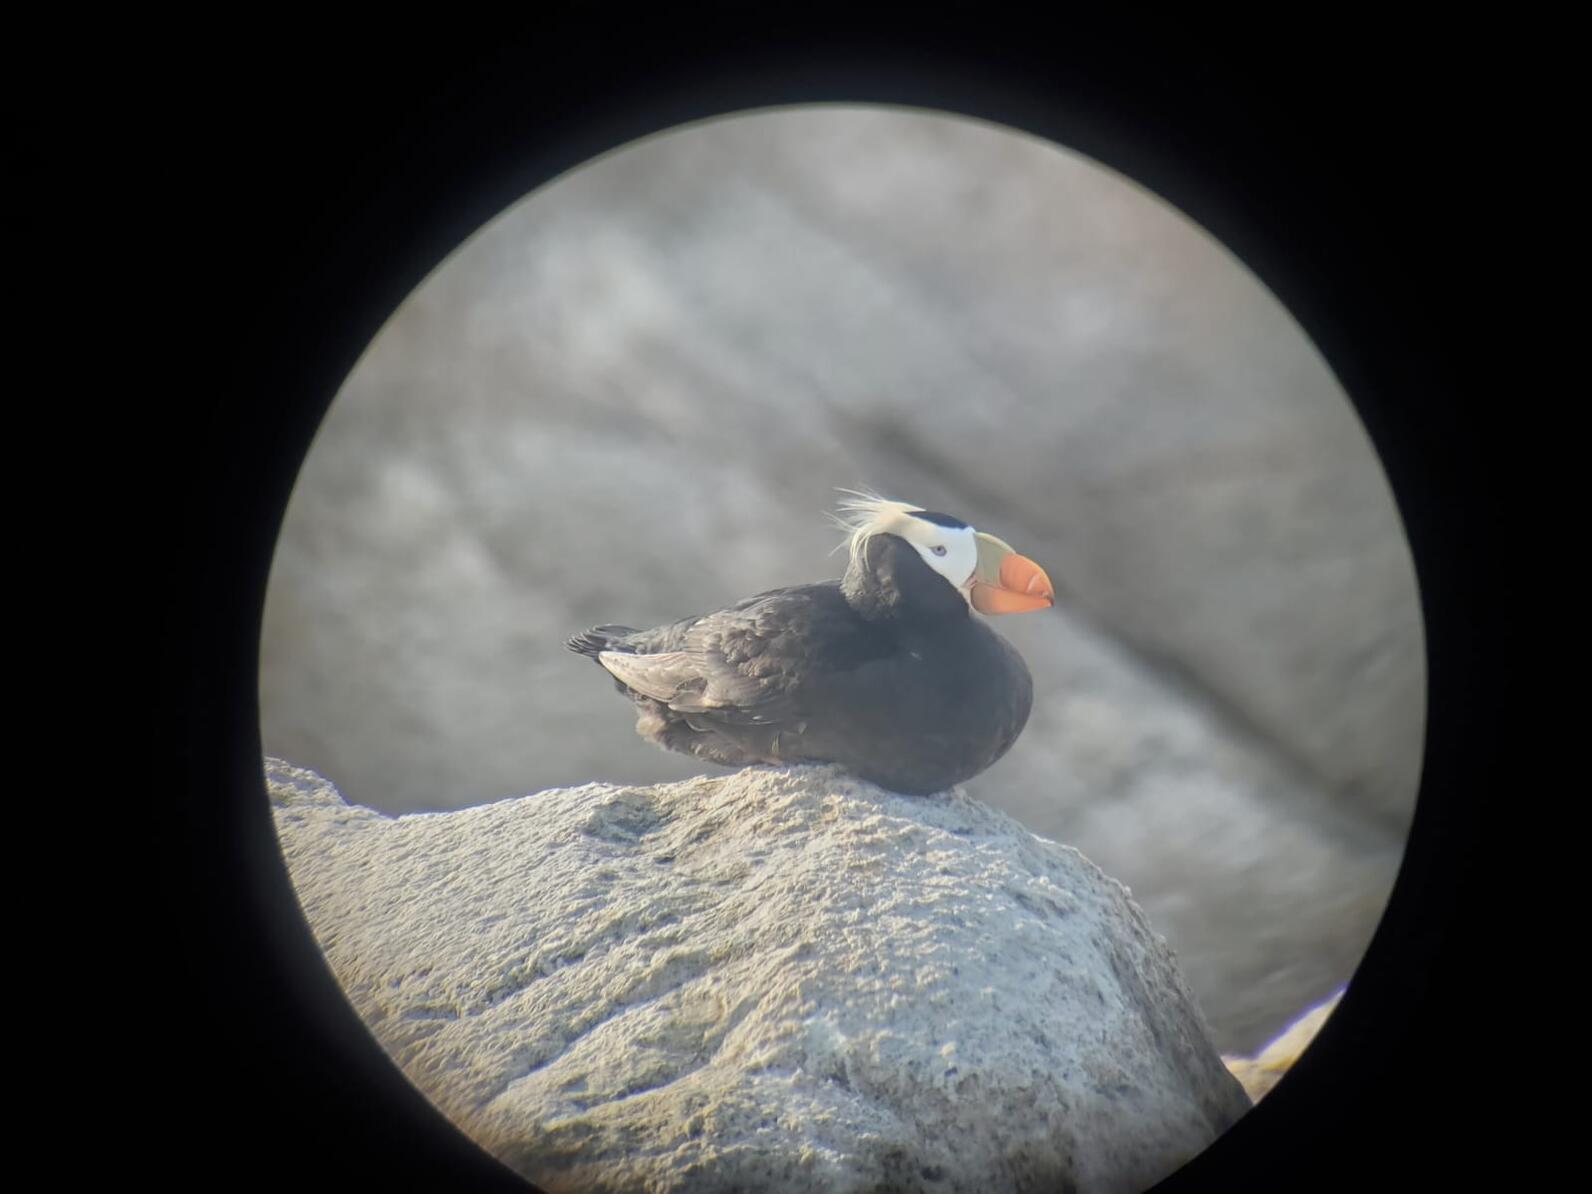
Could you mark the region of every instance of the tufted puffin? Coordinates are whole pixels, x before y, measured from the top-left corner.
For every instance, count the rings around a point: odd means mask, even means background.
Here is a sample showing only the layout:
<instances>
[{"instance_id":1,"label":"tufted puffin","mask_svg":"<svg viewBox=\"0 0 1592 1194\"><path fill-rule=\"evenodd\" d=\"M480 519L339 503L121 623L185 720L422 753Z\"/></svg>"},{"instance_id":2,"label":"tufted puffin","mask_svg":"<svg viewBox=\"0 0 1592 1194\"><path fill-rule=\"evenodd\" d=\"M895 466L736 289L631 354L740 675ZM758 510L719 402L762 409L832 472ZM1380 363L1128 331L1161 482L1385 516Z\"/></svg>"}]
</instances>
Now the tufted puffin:
<instances>
[{"instance_id":1,"label":"tufted puffin","mask_svg":"<svg viewBox=\"0 0 1592 1194\"><path fill-rule=\"evenodd\" d=\"M1000 540L950 515L855 492L834 521L847 533L850 559L843 579L776 589L741 601L726 609L643 631L615 625L598 626L567 641L568 649L593 658L638 706L637 734L659 746L721 764L831 763L904 795L935 793L979 774L1006 753L1027 722L1032 702L1032 679L1017 650L971 613L1000 614L1050 608L1055 597L1044 570Z\"/></svg>"}]
</instances>

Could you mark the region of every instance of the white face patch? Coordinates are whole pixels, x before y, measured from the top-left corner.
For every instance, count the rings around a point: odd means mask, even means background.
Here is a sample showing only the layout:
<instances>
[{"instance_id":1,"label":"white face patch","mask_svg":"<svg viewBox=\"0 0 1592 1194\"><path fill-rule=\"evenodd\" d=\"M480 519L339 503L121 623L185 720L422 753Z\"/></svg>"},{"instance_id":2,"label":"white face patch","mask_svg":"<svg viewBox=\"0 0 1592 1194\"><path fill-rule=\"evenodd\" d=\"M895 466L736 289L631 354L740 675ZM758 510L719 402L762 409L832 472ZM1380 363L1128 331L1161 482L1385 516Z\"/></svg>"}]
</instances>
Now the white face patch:
<instances>
[{"instance_id":1,"label":"white face patch","mask_svg":"<svg viewBox=\"0 0 1592 1194\"><path fill-rule=\"evenodd\" d=\"M909 516L900 524L896 532L915 548L929 566L960 590L965 588L972 577L978 562L978 549L974 530L970 527L947 527Z\"/></svg>"}]
</instances>

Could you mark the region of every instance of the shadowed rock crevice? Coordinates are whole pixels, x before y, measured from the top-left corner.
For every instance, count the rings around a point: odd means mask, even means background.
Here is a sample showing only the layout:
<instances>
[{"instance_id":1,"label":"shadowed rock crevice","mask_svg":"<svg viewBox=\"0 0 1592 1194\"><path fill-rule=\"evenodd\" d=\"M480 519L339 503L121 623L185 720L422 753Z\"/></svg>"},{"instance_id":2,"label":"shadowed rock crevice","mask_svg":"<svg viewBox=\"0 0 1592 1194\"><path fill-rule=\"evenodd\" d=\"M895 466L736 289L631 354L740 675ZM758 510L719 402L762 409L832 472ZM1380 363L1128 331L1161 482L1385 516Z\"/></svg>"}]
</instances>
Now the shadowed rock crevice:
<instances>
[{"instance_id":1,"label":"shadowed rock crevice","mask_svg":"<svg viewBox=\"0 0 1592 1194\"><path fill-rule=\"evenodd\" d=\"M393 819L351 807L314 774L271 760L267 771L284 853L308 920L345 991L395 1061L437 1106L487 1149L547 1190L1141 1190L1193 1157L1249 1108L1171 955L1125 890L1076 851L1040 838L960 790L928 799L895 795L826 767L766 768L642 789L589 784L447 813Z\"/></svg>"}]
</instances>

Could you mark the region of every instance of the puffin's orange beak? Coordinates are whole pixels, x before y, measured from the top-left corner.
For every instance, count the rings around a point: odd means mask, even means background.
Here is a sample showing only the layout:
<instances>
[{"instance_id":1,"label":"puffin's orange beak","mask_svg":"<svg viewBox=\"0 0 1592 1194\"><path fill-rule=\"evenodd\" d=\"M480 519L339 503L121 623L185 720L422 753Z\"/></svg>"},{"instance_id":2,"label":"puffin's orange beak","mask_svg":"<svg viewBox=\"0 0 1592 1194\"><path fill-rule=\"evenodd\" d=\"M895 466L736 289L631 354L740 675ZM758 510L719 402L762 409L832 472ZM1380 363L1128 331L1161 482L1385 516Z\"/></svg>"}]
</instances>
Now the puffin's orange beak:
<instances>
[{"instance_id":1,"label":"puffin's orange beak","mask_svg":"<svg viewBox=\"0 0 1592 1194\"><path fill-rule=\"evenodd\" d=\"M1011 551L1000 560L998 582L992 583L976 576L968 593L972 607L985 615L1025 612L1051 607L1054 603L1054 589L1044 570L1033 560Z\"/></svg>"}]
</instances>

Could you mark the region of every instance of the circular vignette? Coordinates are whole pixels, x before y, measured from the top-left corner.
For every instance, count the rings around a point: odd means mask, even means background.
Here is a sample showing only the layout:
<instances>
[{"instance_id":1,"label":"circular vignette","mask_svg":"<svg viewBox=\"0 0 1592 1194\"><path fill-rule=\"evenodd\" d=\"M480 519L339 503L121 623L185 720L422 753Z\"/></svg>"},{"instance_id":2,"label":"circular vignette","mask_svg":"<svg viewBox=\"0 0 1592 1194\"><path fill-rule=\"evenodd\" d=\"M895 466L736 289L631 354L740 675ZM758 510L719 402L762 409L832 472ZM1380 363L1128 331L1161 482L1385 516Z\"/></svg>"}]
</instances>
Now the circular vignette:
<instances>
[{"instance_id":1,"label":"circular vignette","mask_svg":"<svg viewBox=\"0 0 1592 1194\"><path fill-rule=\"evenodd\" d=\"M540 135L543 152L520 154L518 166L494 177L491 167L526 147L509 139L494 151L479 132L449 146L446 137L472 109L458 77L439 89L414 158L440 164L436 177L401 201L390 198L397 138L390 133L363 163L348 169L341 142L323 141L316 163L327 177L352 178L341 197L291 230L310 237L298 247L276 238L278 286L245 300L259 319L247 344L270 362L253 376L230 373L246 403L210 427L212 452L201 471L223 461L235 471L200 476L230 520L201 523L196 532L211 554L196 562L197 584L210 600L194 614L191 637L213 648L189 693L192 791L223 774L234 804L190 816L188 847L213 851L197 878L220 897L204 909L214 976L258 979L241 1035L256 1076L316 1111L360 1107L341 1132L310 1134L354 1173L376 1158L405 1157L393 1172L466 1174L492 1181L493 1171L470 1166L438 1114L403 1097L406 1086L349 1014L297 916L260 798L258 732L250 659L274 530L308 438L354 356L405 292L487 215L581 160L650 131L724 111L806 99L873 100L937 107L1021 128L1096 158L1147 185L1235 250L1300 320L1343 381L1390 474L1422 574L1431 674L1428 732L1441 744L1457 722L1439 684L1445 637L1455 622L1433 598L1447 559L1430 545L1442 520L1431 500L1442 459L1422 471L1413 458L1413 415L1391 400L1392 380L1411 381L1387 332L1367 331L1368 312L1408 311L1409 291L1396 287L1350 316L1342 297L1367 294L1378 273L1352 257L1332 260L1344 242L1326 235L1304 246L1281 234L1283 219L1206 182L1192 159L1145 130L1170 125L1199 140L1172 112L1184 96L1139 74L1134 81L1046 86L1003 55L998 70L965 47L941 61L925 50L910 68L851 57L816 67L787 51L770 78L754 79L744 59L726 51L712 98L680 83L704 77L705 57L630 78L674 83L644 101L635 86L596 105L587 121L568 113L517 116L522 136ZM1339 1092L1359 1088L1351 1067L1392 1043L1422 994L1410 972L1433 960L1433 945L1418 945L1419 886L1451 893L1452 867L1428 834L1430 791L1456 784L1457 772L1429 750L1414 835L1392 906L1355 985L1320 1041L1276 1094L1178 1178L1190 1181L1216 1167L1252 1173L1312 1132L1302 1124ZM1285 159L1260 170L1262 197L1298 194L1315 178L1301 161ZM1251 149L1241 120L1217 134L1216 162ZM1288 222L1315 228L1341 195L1295 206ZM549 90L589 97L571 68L554 73ZM501 97L521 86L499 68L479 93ZM253 955L262 937L285 943L269 966ZM293 294L306 277L320 283L290 315ZM1364 1132L1374 1121L1340 1115L1330 1122ZM1431 379L1416 376L1413 391L1430 402ZM385 1123L405 1124L403 1144L394 1144ZM291 1023L273 1030L265 1021L285 1010ZM1451 815L1447 844L1467 828ZM282 393L304 396L284 416ZM214 1127L223 1139L236 1137L218 1114ZM382 244L405 247L396 255L373 251ZM238 1028L218 1013L213 1028ZM260 469L262 445L274 467Z\"/></svg>"},{"instance_id":2,"label":"circular vignette","mask_svg":"<svg viewBox=\"0 0 1592 1194\"><path fill-rule=\"evenodd\" d=\"M1423 672L1414 577L1385 480L1347 399L1288 314L1227 251L1164 203L1101 166L1014 130L920 110L823 104L735 114L650 136L561 176L491 220L408 296L350 373L301 471L277 549L262 638L262 710L266 751L331 776L349 801L396 815L593 782L653 784L700 773L701 762L657 750L632 734L608 684L554 645L595 618L648 626L818 573L834 542L813 509L858 479L979 520L1041 557L1069 592L1069 617L999 620L1037 679L1035 715L1011 754L967 789L1045 837L1069 843L1129 887L1178 955L1222 1053L1247 1055L1348 978L1374 931L1401 857L1420 747ZM339 972L353 985L362 967L342 931ZM1376 800L1357 794L1342 773L1376 779ZM1161 676L1156 655L1184 664L1181 686ZM1326 745L1330 776L1298 757Z\"/></svg>"}]
</instances>

